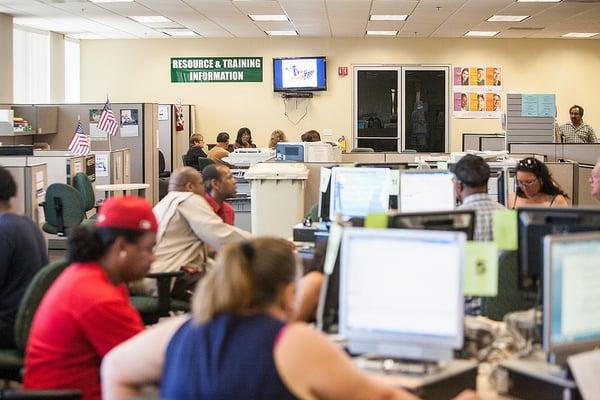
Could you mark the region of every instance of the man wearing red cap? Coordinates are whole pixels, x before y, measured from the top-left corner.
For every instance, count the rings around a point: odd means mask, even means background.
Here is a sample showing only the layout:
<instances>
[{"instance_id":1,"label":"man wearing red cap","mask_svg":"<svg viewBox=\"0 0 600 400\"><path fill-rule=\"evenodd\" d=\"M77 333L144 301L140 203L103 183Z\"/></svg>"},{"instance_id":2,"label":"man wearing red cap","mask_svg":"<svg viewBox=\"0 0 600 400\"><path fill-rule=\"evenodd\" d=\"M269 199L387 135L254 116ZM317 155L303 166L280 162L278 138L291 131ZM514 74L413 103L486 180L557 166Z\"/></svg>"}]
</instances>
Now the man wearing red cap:
<instances>
[{"instance_id":1,"label":"man wearing red cap","mask_svg":"<svg viewBox=\"0 0 600 400\"><path fill-rule=\"evenodd\" d=\"M95 227L75 227L69 236L67 254L71 264L56 280L45 295L34 317L26 350L24 383L26 388L51 389L80 389L86 399L101 399L99 370L102 358L111 349L144 329L140 316L130 304L125 283L142 278L148 271L154 257L152 252L158 225L149 202L137 197L121 197L107 200L100 209Z\"/></svg>"},{"instance_id":2,"label":"man wearing red cap","mask_svg":"<svg viewBox=\"0 0 600 400\"><path fill-rule=\"evenodd\" d=\"M213 210L204 198L205 191L202 175L192 167L184 167L174 171L170 178L169 185L169 192L154 208L154 212L159 222L159 227L157 235L157 245L155 249L156 260L151 267L152 273L177 271L184 266L193 271L202 271L207 261L207 245L217 251L223 244L245 240L252 238L249 233L234 226L226 224ZM143 290L155 293L155 280L145 279Z\"/></svg>"}]
</instances>

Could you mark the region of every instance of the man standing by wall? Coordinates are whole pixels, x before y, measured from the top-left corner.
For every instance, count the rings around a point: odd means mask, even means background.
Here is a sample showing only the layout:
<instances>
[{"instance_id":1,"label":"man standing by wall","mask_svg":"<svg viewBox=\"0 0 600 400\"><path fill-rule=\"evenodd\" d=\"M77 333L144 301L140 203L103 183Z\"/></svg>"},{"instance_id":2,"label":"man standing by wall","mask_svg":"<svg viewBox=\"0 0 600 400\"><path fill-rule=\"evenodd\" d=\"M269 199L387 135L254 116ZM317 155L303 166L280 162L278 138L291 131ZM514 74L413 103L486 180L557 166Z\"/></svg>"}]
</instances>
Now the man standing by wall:
<instances>
[{"instance_id":1,"label":"man standing by wall","mask_svg":"<svg viewBox=\"0 0 600 400\"><path fill-rule=\"evenodd\" d=\"M584 109L578 105L573 105L569 110L570 118L570 122L564 124L559 127L559 137L554 139L555 141L565 143L597 143L598 141L594 131L592 127L583 121Z\"/></svg>"}]
</instances>

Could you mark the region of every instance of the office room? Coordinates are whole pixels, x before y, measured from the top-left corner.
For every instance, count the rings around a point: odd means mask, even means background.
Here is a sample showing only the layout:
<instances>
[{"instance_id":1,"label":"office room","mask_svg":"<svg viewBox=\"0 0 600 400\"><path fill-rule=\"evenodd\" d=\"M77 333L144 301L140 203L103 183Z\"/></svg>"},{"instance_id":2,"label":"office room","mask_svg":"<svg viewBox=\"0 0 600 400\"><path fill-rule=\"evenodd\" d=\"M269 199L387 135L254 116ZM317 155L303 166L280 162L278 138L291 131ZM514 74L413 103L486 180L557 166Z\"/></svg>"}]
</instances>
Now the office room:
<instances>
[{"instance_id":1,"label":"office room","mask_svg":"<svg viewBox=\"0 0 600 400\"><path fill-rule=\"evenodd\" d=\"M0 313L5 316L0 337L0 398L380 398L469 399L598 398L600 319L595 308L600 281L593 267L600 267L600 145L597 138L600 78L600 2L584 0L0 0L0 260L3 291Z\"/></svg>"}]
</instances>

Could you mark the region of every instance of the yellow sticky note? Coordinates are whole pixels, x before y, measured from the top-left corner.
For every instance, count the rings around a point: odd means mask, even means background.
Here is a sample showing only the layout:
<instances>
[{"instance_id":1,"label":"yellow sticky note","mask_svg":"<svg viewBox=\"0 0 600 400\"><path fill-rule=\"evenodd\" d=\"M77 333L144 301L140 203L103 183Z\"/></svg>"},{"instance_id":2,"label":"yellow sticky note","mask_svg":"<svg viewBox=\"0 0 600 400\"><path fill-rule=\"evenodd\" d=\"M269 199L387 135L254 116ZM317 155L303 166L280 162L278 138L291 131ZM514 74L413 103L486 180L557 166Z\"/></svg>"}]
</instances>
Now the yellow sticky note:
<instances>
[{"instance_id":1,"label":"yellow sticky note","mask_svg":"<svg viewBox=\"0 0 600 400\"><path fill-rule=\"evenodd\" d=\"M370 213L366 216L364 226L366 228L388 228L388 217L387 213L375 212L374 213Z\"/></svg>"},{"instance_id":2,"label":"yellow sticky note","mask_svg":"<svg viewBox=\"0 0 600 400\"><path fill-rule=\"evenodd\" d=\"M517 215L515 210L495 210L493 217L493 234L494 240L499 250L515 250L518 248L517 233Z\"/></svg>"},{"instance_id":3,"label":"yellow sticky note","mask_svg":"<svg viewBox=\"0 0 600 400\"><path fill-rule=\"evenodd\" d=\"M465 296L493 297L497 295L498 289L498 250L496 244L492 242L480 242L470 241L466 243L465 266L463 273L463 292Z\"/></svg>"}]
</instances>

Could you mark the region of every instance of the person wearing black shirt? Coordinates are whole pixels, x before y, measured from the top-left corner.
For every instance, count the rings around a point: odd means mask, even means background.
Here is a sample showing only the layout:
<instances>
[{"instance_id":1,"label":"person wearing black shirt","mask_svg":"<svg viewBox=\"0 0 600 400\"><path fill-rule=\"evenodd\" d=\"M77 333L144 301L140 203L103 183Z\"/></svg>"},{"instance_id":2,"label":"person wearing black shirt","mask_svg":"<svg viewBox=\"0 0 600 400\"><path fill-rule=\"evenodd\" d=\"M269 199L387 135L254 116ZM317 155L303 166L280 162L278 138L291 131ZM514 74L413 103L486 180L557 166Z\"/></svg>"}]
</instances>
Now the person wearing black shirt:
<instances>
[{"instance_id":1,"label":"person wearing black shirt","mask_svg":"<svg viewBox=\"0 0 600 400\"><path fill-rule=\"evenodd\" d=\"M188 151L185 156L185 166L190 166L200 171L198 159L200 157L206 158L207 156L203 149L204 144L204 140L202 134L192 134L190 137L190 147Z\"/></svg>"},{"instance_id":2,"label":"person wearing black shirt","mask_svg":"<svg viewBox=\"0 0 600 400\"><path fill-rule=\"evenodd\" d=\"M17 311L25 291L34 276L44 265L48 264L48 255L45 240L39 228L33 221L26 217L18 215L11 211L10 199L16 195L16 184L9 171L0 166L0 348L15 347L14 327Z\"/></svg>"}]
</instances>

